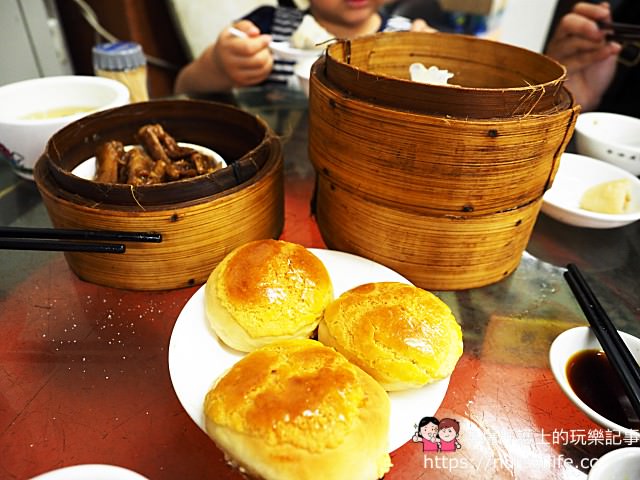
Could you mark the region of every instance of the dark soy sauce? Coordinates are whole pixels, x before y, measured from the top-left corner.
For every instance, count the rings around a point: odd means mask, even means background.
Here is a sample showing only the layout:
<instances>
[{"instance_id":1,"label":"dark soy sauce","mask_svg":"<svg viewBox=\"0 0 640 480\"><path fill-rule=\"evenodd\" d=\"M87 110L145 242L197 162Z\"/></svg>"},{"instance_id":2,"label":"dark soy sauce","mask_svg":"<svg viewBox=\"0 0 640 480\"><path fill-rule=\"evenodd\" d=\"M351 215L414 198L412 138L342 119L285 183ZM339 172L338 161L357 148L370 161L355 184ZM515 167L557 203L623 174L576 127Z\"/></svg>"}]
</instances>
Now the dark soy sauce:
<instances>
[{"instance_id":1,"label":"dark soy sauce","mask_svg":"<svg viewBox=\"0 0 640 480\"><path fill-rule=\"evenodd\" d=\"M624 387L603 351L594 349L581 351L573 355L569 360L566 367L567 378L572 389L583 402L598 413L614 423L630 429L640 430L640 421L634 413Z\"/></svg>"}]
</instances>

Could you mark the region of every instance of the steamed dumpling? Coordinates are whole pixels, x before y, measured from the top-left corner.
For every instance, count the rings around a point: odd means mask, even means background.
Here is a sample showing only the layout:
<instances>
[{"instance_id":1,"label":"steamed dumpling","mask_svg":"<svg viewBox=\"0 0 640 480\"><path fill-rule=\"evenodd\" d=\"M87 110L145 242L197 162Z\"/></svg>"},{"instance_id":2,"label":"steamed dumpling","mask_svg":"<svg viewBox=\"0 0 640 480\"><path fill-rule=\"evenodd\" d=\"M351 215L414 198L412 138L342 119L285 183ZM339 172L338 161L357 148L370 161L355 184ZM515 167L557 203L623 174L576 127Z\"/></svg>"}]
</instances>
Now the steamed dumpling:
<instances>
[{"instance_id":1,"label":"steamed dumpling","mask_svg":"<svg viewBox=\"0 0 640 480\"><path fill-rule=\"evenodd\" d=\"M301 49L325 49L324 41L325 42L334 38L330 33L317 23L313 16L306 14L301 23L291 37L291 45L296 48Z\"/></svg>"},{"instance_id":2,"label":"steamed dumpling","mask_svg":"<svg viewBox=\"0 0 640 480\"><path fill-rule=\"evenodd\" d=\"M620 179L598 184L586 190L583 195L580 202L580 208L598 213L617 214L625 213L628 209L631 201L631 185L629 179Z\"/></svg>"}]
</instances>

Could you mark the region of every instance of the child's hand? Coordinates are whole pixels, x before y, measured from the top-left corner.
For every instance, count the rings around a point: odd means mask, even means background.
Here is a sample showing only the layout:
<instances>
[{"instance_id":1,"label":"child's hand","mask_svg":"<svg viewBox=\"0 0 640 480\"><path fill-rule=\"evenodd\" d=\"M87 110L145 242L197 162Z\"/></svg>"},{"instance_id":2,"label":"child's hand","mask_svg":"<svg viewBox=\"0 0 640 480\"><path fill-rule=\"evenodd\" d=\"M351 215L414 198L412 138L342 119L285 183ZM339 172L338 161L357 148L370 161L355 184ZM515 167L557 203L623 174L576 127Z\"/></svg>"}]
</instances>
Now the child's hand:
<instances>
[{"instance_id":1,"label":"child's hand","mask_svg":"<svg viewBox=\"0 0 640 480\"><path fill-rule=\"evenodd\" d=\"M241 38L231 33L228 28L222 31L218 38L214 51L214 59L233 85L238 87L254 85L260 83L268 77L271 71L273 63L273 58L268 46L271 40L271 36L262 34L254 24L247 20L243 20L234 25L236 29L246 33L247 38Z\"/></svg>"},{"instance_id":2,"label":"child's hand","mask_svg":"<svg viewBox=\"0 0 640 480\"><path fill-rule=\"evenodd\" d=\"M421 442L421 441L420 437L416 434L414 434L412 438L413 442Z\"/></svg>"}]
</instances>

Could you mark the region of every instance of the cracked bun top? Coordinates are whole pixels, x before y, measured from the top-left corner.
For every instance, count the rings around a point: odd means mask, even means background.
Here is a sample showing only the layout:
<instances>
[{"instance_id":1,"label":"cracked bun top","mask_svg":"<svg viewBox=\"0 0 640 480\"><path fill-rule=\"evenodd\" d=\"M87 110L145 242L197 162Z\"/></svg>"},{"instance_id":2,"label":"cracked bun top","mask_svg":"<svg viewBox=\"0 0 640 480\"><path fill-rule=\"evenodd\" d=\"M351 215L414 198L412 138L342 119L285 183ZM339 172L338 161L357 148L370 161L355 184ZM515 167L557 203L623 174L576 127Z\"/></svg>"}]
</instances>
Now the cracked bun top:
<instances>
[{"instance_id":1,"label":"cracked bun top","mask_svg":"<svg viewBox=\"0 0 640 480\"><path fill-rule=\"evenodd\" d=\"M462 353L463 347L461 329L448 306L434 294L415 286L396 282L381 282L358 286L344 293L326 308L318 333L318 339L326 345L332 346L382 384L387 391L419 387L450 375Z\"/></svg>"},{"instance_id":2,"label":"cracked bun top","mask_svg":"<svg viewBox=\"0 0 640 480\"><path fill-rule=\"evenodd\" d=\"M390 461L387 450L390 407L388 395L376 381L333 349L311 339L296 339L276 342L249 353L224 374L206 396L204 406L208 433L233 463L262 478L377 479L389 469Z\"/></svg>"},{"instance_id":3,"label":"cracked bun top","mask_svg":"<svg viewBox=\"0 0 640 480\"><path fill-rule=\"evenodd\" d=\"M313 253L301 245L278 240L259 240L244 244L227 255L211 274L205 287L206 311L211 327L226 344L241 351L250 351L276 340L290 338L307 338L314 332L326 306L333 298L332 282L324 265Z\"/></svg>"}]
</instances>

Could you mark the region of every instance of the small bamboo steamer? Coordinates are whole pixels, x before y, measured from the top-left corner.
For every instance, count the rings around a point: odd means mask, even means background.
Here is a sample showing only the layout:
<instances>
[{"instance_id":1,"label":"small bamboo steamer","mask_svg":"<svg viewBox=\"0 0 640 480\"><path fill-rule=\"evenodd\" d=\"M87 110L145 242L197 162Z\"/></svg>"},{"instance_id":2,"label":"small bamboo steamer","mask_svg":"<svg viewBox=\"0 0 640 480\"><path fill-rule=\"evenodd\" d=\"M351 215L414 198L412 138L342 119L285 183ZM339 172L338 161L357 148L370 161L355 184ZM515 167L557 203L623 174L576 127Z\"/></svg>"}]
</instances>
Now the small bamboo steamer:
<instances>
[{"instance_id":1,"label":"small bamboo steamer","mask_svg":"<svg viewBox=\"0 0 640 480\"><path fill-rule=\"evenodd\" d=\"M328 47L326 55L326 77L339 88L358 98L408 111L465 118L503 118L554 111L563 103L562 86L566 77L566 68L553 59L522 48L481 38L456 34L416 32L386 32L350 40L340 40ZM448 85L428 85L410 82L408 65L415 62L444 69L454 74Z\"/></svg>"},{"instance_id":2,"label":"small bamboo steamer","mask_svg":"<svg viewBox=\"0 0 640 480\"><path fill-rule=\"evenodd\" d=\"M544 115L533 115L503 119L461 119L421 114L373 104L346 94L328 80L323 69L324 61L314 64L311 80L309 153L316 169L336 183L344 185L357 181L368 196L413 211L435 214L466 215L482 215L527 204L539 199L550 186L560 161L561 155L570 139L578 112L577 106Z\"/></svg>"},{"instance_id":3,"label":"small bamboo steamer","mask_svg":"<svg viewBox=\"0 0 640 480\"><path fill-rule=\"evenodd\" d=\"M163 290L181 288L204 283L213 269L234 248L254 239L277 238L282 231L284 220L283 163L280 141L261 119L233 107L207 102L184 104L177 99L170 109L165 102L129 105L125 110L115 109L75 125L76 141L71 141L74 126L49 140L48 151L36 164L34 176L53 225L57 228L157 232L162 234L162 243L146 243L126 242L125 254L106 254L67 252L65 256L70 268L83 280L111 287L135 290ZM119 122L122 131L127 130L127 117L130 127L153 122L175 124L186 110L196 110L198 116L209 114L209 121L201 120L192 135L205 139L207 131L216 131L222 118L230 114L245 121L236 123L237 133L225 143L200 142L219 152L227 152L226 161L232 163L241 162L248 156L257 161L257 172L249 179L235 186L211 195L201 194L211 189L210 185L189 185L191 198L173 203L168 199L158 204L98 202L94 199L63 189L52 172L51 156L72 168L87 158L86 143L91 151L103 140L102 128ZM196 178L195 182L216 183L204 176ZM240 157L232 156L230 152L236 152ZM162 196L160 191L153 195Z\"/></svg>"},{"instance_id":4,"label":"small bamboo steamer","mask_svg":"<svg viewBox=\"0 0 640 480\"><path fill-rule=\"evenodd\" d=\"M428 214L411 212L386 204L378 203L334 183L327 177L319 175L317 186L317 222L328 248L349 252L371 259L397 271L417 285L430 290L459 290L487 285L504 279L516 269L529 238L542 203L542 198L515 209L488 215L469 217L432 216Z\"/></svg>"}]
</instances>

